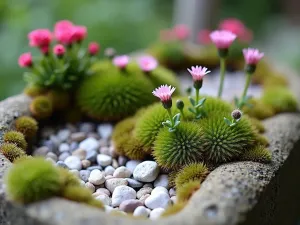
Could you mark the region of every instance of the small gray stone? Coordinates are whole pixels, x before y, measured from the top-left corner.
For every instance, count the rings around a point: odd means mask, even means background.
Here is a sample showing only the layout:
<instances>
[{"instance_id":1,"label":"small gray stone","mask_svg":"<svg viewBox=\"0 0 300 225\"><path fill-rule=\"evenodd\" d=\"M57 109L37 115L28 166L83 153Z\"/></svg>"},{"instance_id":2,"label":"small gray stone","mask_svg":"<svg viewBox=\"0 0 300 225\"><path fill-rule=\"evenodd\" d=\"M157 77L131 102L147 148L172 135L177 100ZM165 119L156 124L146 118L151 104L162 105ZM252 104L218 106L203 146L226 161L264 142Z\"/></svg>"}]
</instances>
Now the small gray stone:
<instances>
[{"instance_id":1,"label":"small gray stone","mask_svg":"<svg viewBox=\"0 0 300 225\"><path fill-rule=\"evenodd\" d=\"M79 144L76 142L72 142L70 145L70 151L72 152L76 150L77 149L78 149Z\"/></svg>"},{"instance_id":2,"label":"small gray stone","mask_svg":"<svg viewBox=\"0 0 300 225\"><path fill-rule=\"evenodd\" d=\"M86 189L87 187L93 194L95 191L95 187L92 183L88 182L86 183L85 184Z\"/></svg>"},{"instance_id":3,"label":"small gray stone","mask_svg":"<svg viewBox=\"0 0 300 225\"><path fill-rule=\"evenodd\" d=\"M50 158L54 161L56 162L58 159L57 155L56 154L52 152L49 152L46 154L46 158Z\"/></svg>"},{"instance_id":4,"label":"small gray stone","mask_svg":"<svg viewBox=\"0 0 300 225\"><path fill-rule=\"evenodd\" d=\"M101 147L100 148L100 153L102 154L111 156L110 153L109 147L105 146Z\"/></svg>"},{"instance_id":5,"label":"small gray stone","mask_svg":"<svg viewBox=\"0 0 300 225\"><path fill-rule=\"evenodd\" d=\"M140 206L136 208L133 213L133 216L140 217L142 217L147 218L149 215L151 211L152 210L150 210L143 206Z\"/></svg>"},{"instance_id":6,"label":"small gray stone","mask_svg":"<svg viewBox=\"0 0 300 225\"><path fill-rule=\"evenodd\" d=\"M99 143L95 138L91 137L90 137L86 139L81 142L80 141L79 148L83 149L87 151L94 151L98 149L99 147Z\"/></svg>"},{"instance_id":7,"label":"small gray stone","mask_svg":"<svg viewBox=\"0 0 300 225\"><path fill-rule=\"evenodd\" d=\"M86 150L80 148L76 150L71 154L74 156L76 156L80 158L80 160L86 159L87 154Z\"/></svg>"},{"instance_id":8,"label":"small gray stone","mask_svg":"<svg viewBox=\"0 0 300 225\"><path fill-rule=\"evenodd\" d=\"M88 179L89 182L95 185L100 185L104 183L105 182L105 178L103 174L100 170L94 169L96 170L92 170Z\"/></svg>"},{"instance_id":9,"label":"small gray stone","mask_svg":"<svg viewBox=\"0 0 300 225\"><path fill-rule=\"evenodd\" d=\"M123 185L116 187L114 191L113 190L112 199L112 206L115 207L120 205L123 201L131 199L136 199L136 192L133 188Z\"/></svg>"},{"instance_id":10,"label":"small gray stone","mask_svg":"<svg viewBox=\"0 0 300 225\"><path fill-rule=\"evenodd\" d=\"M80 170L79 172L81 180L84 180L82 181L87 182L89 178L91 171L87 170Z\"/></svg>"},{"instance_id":11,"label":"small gray stone","mask_svg":"<svg viewBox=\"0 0 300 225\"><path fill-rule=\"evenodd\" d=\"M83 132L75 132L77 133L72 133L70 137L71 141L77 142L81 142L82 141L86 138L86 134Z\"/></svg>"},{"instance_id":12,"label":"small gray stone","mask_svg":"<svg viewBox=\"0 0 300 225\"><path fill-rule=\"evenodd\" d=\"M99 137L98 133L95 132L91 132L87 134L87 138L95 138L93 139L99 140L100 139L100 135Z\"/></svg>"},{"instance_id":13,"label":"small gray stone","mask_svg":"<svg viewBox=\"0 0 300 225\"><path fill-rule=\"evenodd\" d=\"M43 146L41 147L40 147L34 150L33 155L36 156L46 156L46 155L50 150L47 146Z\"/></svg>"},{"instance_id":14,"label":"small gray stone","mask_svg":"<svg viewBox=\"0 0 300 225\"><path fill-rule=\"evenodd\" d=\"M134 199L129 199L124 201L120 204L119 209L127 213L133 213L136 208L140 206L143 206L143 203L141 201Z\"/></svg>"},{"instance_id":15,"label":"small gray stone","mask_svg":"<svg viewBox=\"0 0 300 225\"><path fill-rule=\"evenodd\" d=\"M66 129L68 129L71 133L75 133L77 131L77 127L73 124L68 123L67 125L66 123L66 127L65 125Z\"/></svg>"},{"instance_id":16,"label":"small gray stone","mask_svg":"<svg viewBox=\"0 0 300 225\"><path fill-rule=\"evenodd\" d=\"M84 159L84 160L81 161L82 165L82 168L86 169L86 168L90 167L91 163L89 160Z\"/></svg>"},{"instance_id":17,"label":"small gray stone","mask_svg":"<svg viewBox=\"0 0 300 225\"><path fill-rule=\"evenodd\" d=\"M61 143L59 146L59 152L62 152L60 153L64 152L68 152L70 149L69 144L65 143Z\"/></svg>"},{"instance_id":18,"label":"small gray stone","mask_svg":"<svg viewBox=\"0 0 300 225\"><path fill-rule=\"evenodd\" d=\"M115 170L115 171L113 175L114 177L119 178L129 178L131 175L132 174L130 170L127 168L123 166L119 167Z\"/></svg>"},{"instance_id":19,"label":"small gray stone","mask_svg":"<svg viewBox=\"0 0 300 225\"><path fill-rule=\"evenodd\" d=\"M167 189L169 188L169 184L168 175L165 174L161 174L161 176L160 174L154 182L154 187L159 187L157 186L165 187Z\"/></svg>"},{"instance_id":20,"label":"small gray stone","mask_svg":"<svg viewBox=\"0 0 300 225\"><path fill-rule=\"evenodd\" d=\"M176 196L176 190L174 188L170 188L169 193L170 197Z\"/></svg>"},{"instance_id":21,"label":"small gray stone","mask_svg":"<svg viewBox=\"0 0 300 225\"><path fill-rule=\"evenodd\" d=\"M149 197L150 197L150 194L145 194L147 195L143 195L139 200L144 204L145 204L145 200Z\"/></svg>"},{"instance_id":22,"label":"small gray stone","mask_svg":"<svg viewBox=\"0 0 300 225\"><path fill-rule=\"evenodd\" d=\"M107 124L102 124L97 127L97 131L101 138L106 139L110 138L111 134L112 134L113 128L111 124L105 123Z\"/></svg>"},{"instance_id":23,"label":"small gray stone","mask_svg":"<svg viewBox=\"0 0 300 225\"><path fill-rule=\"evenodd\" d=\"M95 124L86 122L85 123L81 123L79 129L80 131L86 133L93 132L95 129Z\"/></svg>"},{"instance_id":24,"label":"small gray stone","mask_svg":"<svg viewBox=\"0 0 300 225\"><path fill-rule=\"evenodd\" d=\"M71 130L65 129L61 130L60 130L57 135L58 139L62 142L68 141L67 140L69 137L71 132L69 131Z\"/></svg>"},{"instance_id":25,"label":"small gray stone","mask_svg":"<svg viewBox=\"0 0 300 225\"><path fill-rule=\"evenodd\" d=\"M81 160L76 156L70 156L66 158L64 162L70 169L74 169L81 170L82 166L81 164Z\"/></svg>"},{"instance_id":26,"label":"small gray stone","mask_svg":"<svg viewBox=\"0 0 300 225\"><path fill-rule=\"evenodd\" d=\"M104 194L101 194L97 196L96 199L97 200L101 201L104 205L110 206L111 204L111 199L109 198L110 197Z\"/></svg>"},{"instance_id":27,"label":"small gray stone","mask_svg":"<svg viewBox=\"0 0 300 225\"><path fill-rule=\"evenodd\" d=\"M80 176L79 171L75 169L72 169L68 171L70 172L76 176L76 177L80 178Z\"/></svg>"},{"instance_id":28,"label":"small gray stone","mask_svg":"<svg viewBox=\"0 0 300 225\"><path fill-rule=\"evenodd\" d=\"M155 194L151 194L145 201L146 208L147 207L151 209L160 208L166 208L171 204L171 200L168 194L167 194L163 192L159 192Z\"/></svg>"},{"instance_id":29,"label":"small gray stone","mask_svg":"<svg viewBox=\"0 0 300 225\"><path fill-rule=\"evenodd\" d=\"M169 194L168 190L166 188L162 187L159 186L159 187L154 188L151 193L151 195L154 195L160 192L165 192L163 193Z\"/></svg>"},{"instance_id":30,"label":"small gray stone","mask_svg":"<svg viewBox=\"0 0 300 225\"><path fill-rule=\"evenodd\" d=\"M121 186L128 185L128 181L124 179L120 178L113 178L106 180L105 185L105 187L112 193L113 193L116 187Z\"/></svg>"},{"instance_id":31,"label":"small gray stone","mask_svg":"<svg viewBox=\"0 0 300 225\"><path fill-rule=\"evenodd\" d=\"M102 154L98 154L97 157L97 162L99 165L104 167L110 165L112 162L112 157L107 155Z\"/></svg>"},{"instance_id":32,"label":"small gray stone","mask_svg":"<svg viewBox=\"0 0 300 225\"><path fill-rule=\"evenodd\" d=\"M177 202L177 197L175 196L173 196L170 198L172 202L172 204L176 204Z\"/></svg>"},{"instance_id":33,"label":"small gray stone","mask_svg":"<svg viewBox=\"0 0 300 225\"><path fill-rule=\"evenodd\" d=\"M108 175L104 177L106 178L106 180L114 178L112 175Z\"/></svg>"},{"instance_id":34,"label":"small gray stone","mask_svg":"<svg viewBox=\"0 0 300 225\"><path fill-rule=\"evenodd\" d=\"M149 187L153 189L154 187L152 183L147 183L142 186L144 187Z\"/></svg>"},{"instance_id":35,"label":"small gray stone","mask_svg":"<svg viewBox=\"0 0 300 225\"><path fill-rule=\"evenodd\" d=\"M70 152L64 152L60 154L58 158L59 161L63 161L72 154L68 153Z\"/></svg>"},{"instance_id":36,"label":"small gray stone","mask_svg":"<svg viewBox=\"0 0 300 225\"><path fill-rule=\"evenodd\" d=\"M55 130L54 129L50 127L45 127L47 128L42 129L41 134L42 137L45 138L49 137L50 136L55 134Z\"/></svg>"},{"instance_id":37,"label":"small gray stone","mask_svg":"<svg viewBox=\"0 0 300 225\"><path fill-rule=\"evenodd\" d=\"M104 169L106 177L108 175L113 175L115 171L115 170L116 169L111 166L108 166Z\"/></svg>"},{"instance_id":38,"label":"small gray stone","mask_svg":"<svg viewBox=\"0 0 300 225\"><path fill-rule=\"evenodd\" d=\"M128 161L127 161L125 165L127 169L128 168L133 174L133 172L137 165L141 163L141 161L137 160L130 160Z\"/></svg>"},{"instance_id":39,"label":"small gray stone","mask_svg":"<svg viewBox=\"0 0 300 225\"><path fill-rule=\"evenodd\" d=\"M125 165L128 160L125 156L119 156L118 159L118 164L121 166L125 166ZM132 174L132 171L131 172Z\"/></svg>"},{"instance_id":40,"label":"small gray stone","mask_svg":"<svg viewBox=\"0 0 300 225\"><path fill-rule=\"evenodd\" d=\"M137 198L139 199L143 196L147 194L151 194L152 190L152 188L148 187L144 187L140 189L137 193Z\"/></svg>"},{"instance_id":41,"label":"small gray stone","mask_svg":"<svg viewBox=\"0 0 300 225\"><path fill-rule=\"evenodd\" d=\"M96 162L97 156L97 152L95 151L88 151L86 157L86 159L92 162Z\"/></svg>"},{"instance_id":42,"label":"small gray stone","mask_svg":"<svg viewBox=\"0 0 300 225\"><path fill-rule=\"evenodd\" d=\"M59 145L56 146L51 140L47 140L43 142L43 145L49 148L49 151L55 151L58 146Z\"/></svg>"},{"instance_id":43,"label":"small gray stone","mask_svg":"<svg viewBox=\"0 0 300 225\"><path fill-rule=\"evenodd\" d=\"M96 191L96 193L105 194L108 196L112 195L111 194L110 191L105 188L98 188Z\"/></svg>"},{"instance_id":44,"label":"small gray stone","mask_svg":"<svg viewBox=\"0 0 300 225\"><path fill-rule=\"evenodd\" d=\"M152 161L145 161L139 164L138 164L134 170L133 175L134 179L135 179L142 182L150 182L154 181L157 177L159 173L159 168L156 162Z\"/></svg>"},{"instance_id":45,"label":"small gray stone","mask_svg":"<svg viewBox=\"0 0 300 225\"><path fill-rule=\"evenodd\" d=\"M58 166L62 168L69 169L67 165L62 161L59 161L55 164Z\"/></svg>"},{"instance_id":46,"label":"small gray stone","mask_svg":"<svg viewBox=\"0 0 300 225\"><path fill-rule=\"evenodd\" d=\"M102 171L102 167L98 165L96 166L91 166L86 169L90 171L91 171L95 169L97 169L101 171Z\"/></svg>"},{"instance_id":47,"label":"small gray stone","mask_svg":"<svg viewBox=\"0 0 300 225\"><path fill-rule=\"evenodd\" d=\"M140 182L133 179L127 178L126 179L128 182L128 186L132 187L133 188L139 188L143 186L143 183Z\"/></svg>"},{"instance_id":48,"label":"small gray stone","mask_svg":"<svg viewBox=\"0 0 300 225\"><path fill-rule=\"evenodd\" d=\"M55 135L51 135L50 138L51 143L52 141L53 146L53 150L57 150L59 145L60 145L61 142ZM48 144L47 146L49 147Z\"/></svg>"},{"instance_id":49,"label":"small gray stone","mask_svg":"<svg viewBox=\"0 0 300 225\"><path fill-rule=\"evenodd\" d=\"M150 212L150 216L148 217L152 220L156 220L159 219L165 210L164 208L157 208L155 209Z\"/></svg>"},{"instance_id":50,"label":"small gray stone","mask_svg":"<svg viewBox=\"0 0 300 225\"><path fill-rule=\"evenodd\" d=\"M118 168L119 166L119 165L116 159L113 159L112 161L112 165L114 168Z\"/></svg>"}]
</instances>

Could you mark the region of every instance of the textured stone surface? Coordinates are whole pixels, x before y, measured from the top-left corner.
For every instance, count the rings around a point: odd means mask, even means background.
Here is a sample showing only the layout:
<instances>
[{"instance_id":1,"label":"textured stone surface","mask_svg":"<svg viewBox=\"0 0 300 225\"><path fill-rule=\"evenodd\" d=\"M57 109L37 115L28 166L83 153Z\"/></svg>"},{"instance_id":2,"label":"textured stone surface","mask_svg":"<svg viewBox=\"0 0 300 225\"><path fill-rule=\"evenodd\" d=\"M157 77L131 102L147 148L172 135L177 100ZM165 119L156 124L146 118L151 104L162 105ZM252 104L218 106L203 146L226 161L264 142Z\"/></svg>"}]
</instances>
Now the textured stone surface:
<instances>
[{"instance_id":1,"label":"textured stone surface","mask_svg":"<svg viewBox=\"0 0 300 225\"><path fill-rule=\"evenodd\" d=\"M267 129L266 134L270 140L270 149L272 153L272 163L267 165L251 162L238 162L225 164L212 171L201 186L200 190L195 193L185 208L179 213L173 216L156 221L144 220L142 224L171 225L232 225L236 224L251 225L283 225L295 224L299 216L300 207L299 203L300 197L300 173L296 172L300 170L300 115L296 113L285 113L269 119L264 122ZM3 191L2 181L3 174L11 164L0 154L0 225L13 225L80 225L84 224L93 225L103 224L116 225L139 225L142 221L108 215L96 209L57 198L33 204L25 207L9 203ZM0 104L0 140L4 131L12 127L12 122L18 115L28 114L28 106L30 99L21 95L6 100ZM289 75L291 88L300 100L300 77Z\"/></svg>"}]
</instances>

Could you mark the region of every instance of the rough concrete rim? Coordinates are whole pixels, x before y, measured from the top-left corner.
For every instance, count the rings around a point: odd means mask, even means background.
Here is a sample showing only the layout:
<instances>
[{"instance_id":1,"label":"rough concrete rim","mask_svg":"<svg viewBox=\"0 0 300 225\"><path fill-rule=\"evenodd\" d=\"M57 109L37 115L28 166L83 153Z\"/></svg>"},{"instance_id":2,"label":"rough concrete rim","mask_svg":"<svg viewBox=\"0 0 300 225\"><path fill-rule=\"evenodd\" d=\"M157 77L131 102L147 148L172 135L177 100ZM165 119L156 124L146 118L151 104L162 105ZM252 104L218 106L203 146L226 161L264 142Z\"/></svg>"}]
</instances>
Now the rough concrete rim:
<instances>
[{"instance_id":1,"label":"rough concrete rim","mask_svg":"<svg viewBox=\"0 0 300 225\"><path fill-rule=\"evenodd\" d=\"M188 204L180 213L154 222L149 220L143 220L143 224L185 224L194 225L198 224L209 225L213 224L220 225L230 225L237 224L243 220L248 212L255 206L262 193L268 186L271 180L284 164L294 146L300 139L300 113L285 113L263 121L267 129L266 135L270 141L270 149L272 152L272 163L267 165L253 162L237 162L225 164L212 171L199 189L192 197ZM26 206L17 205L8 201L4 193L3 180L3 176L6 170L11 166L10 162L0 155L0 210L5 211L6 217L10 217L12 224L49 224L64 225L68 224L77 225L83 224L94 225L101 223L114 225L121 224L126 224L139 225L141 221L127 218L112 216L93 208L62 199L56 198ZM0 103L0 141L4 132L8 130L13 126L13 121L17 116L29 114L28 106L31 99L23 95L19 95L10 98ZM290 87L296 96L300 106L300 90L298 86L300 79L295 73L284 68L284 71L290 82ZM22 217L23 221L14 217ZM11 210L18 212L13 214ZM2 219L6 225L5 218Z\"/></svg>"}]
</instances>

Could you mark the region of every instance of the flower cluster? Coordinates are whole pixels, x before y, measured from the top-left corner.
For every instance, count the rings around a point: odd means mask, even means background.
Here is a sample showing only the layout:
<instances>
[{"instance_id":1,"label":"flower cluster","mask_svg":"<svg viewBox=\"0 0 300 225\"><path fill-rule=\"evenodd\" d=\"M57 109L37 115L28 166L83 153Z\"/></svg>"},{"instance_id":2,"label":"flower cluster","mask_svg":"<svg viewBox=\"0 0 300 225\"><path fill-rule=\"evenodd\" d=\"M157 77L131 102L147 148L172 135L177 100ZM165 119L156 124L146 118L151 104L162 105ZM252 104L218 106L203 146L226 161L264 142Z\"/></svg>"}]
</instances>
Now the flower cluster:
<instances>
[{"instance_id":1,"label":"flower cluster","mask_svg":"<svg viewBox=\"0 0 300 225\"><path fill-rule=\"evenodd\" d=\"M94 42L90 43L87 49L82 49L82 43L87 35L87 27L76 25L71 22L63 19L55 24L53 32L47 29L37 29L32 31L28 34L29 44L31 47L35 47L39 49L43 56L34 61L30 52L25 53L20 56L18 62L20 67L27 67L31 71L24 74L26 80L29 84L29 86L34 86L47 89L64 90L69 90L75 88L82 79L90 73L89 68L95 55L99 52L100 47L98 43ZM50 47L53 43L54 47Z\"/></svg>"}]
</instances>

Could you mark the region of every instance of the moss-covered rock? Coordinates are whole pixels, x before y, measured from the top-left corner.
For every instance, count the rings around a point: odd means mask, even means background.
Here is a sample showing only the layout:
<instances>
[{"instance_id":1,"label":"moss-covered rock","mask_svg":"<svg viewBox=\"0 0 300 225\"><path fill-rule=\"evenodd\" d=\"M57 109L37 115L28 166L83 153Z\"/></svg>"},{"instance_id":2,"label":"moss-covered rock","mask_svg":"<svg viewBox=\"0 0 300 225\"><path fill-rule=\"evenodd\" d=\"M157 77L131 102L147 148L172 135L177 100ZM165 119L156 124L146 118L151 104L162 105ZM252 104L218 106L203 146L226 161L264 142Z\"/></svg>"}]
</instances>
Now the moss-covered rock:
<instances>
[{"instance_id":1,"label":"moss-covered rock","mask_svg":"<svg viewBox=\"0 0 300 225\"><path fill-rule=\"evenodd\" d=\"M16 145L18 147L26 151L27 145L27 141L26 143L25 136L24 137L23 133L16 131L8 131L10 132L6 132L3 137L3 141L7 143L11 143Z\"/></svg>"},{"instance_id":2,"label":"moss-covered rock","mask_svg":"<svg viewBox=\"0 0 300 225\"><path fill-rule=\"evenodd\" d=\"M262 145L258 145L244 152L242 156L241 154L241 159L239 160L251 161L265 163L270 163L272 158L271 152Z\"/></svg>"}]
</instances>

